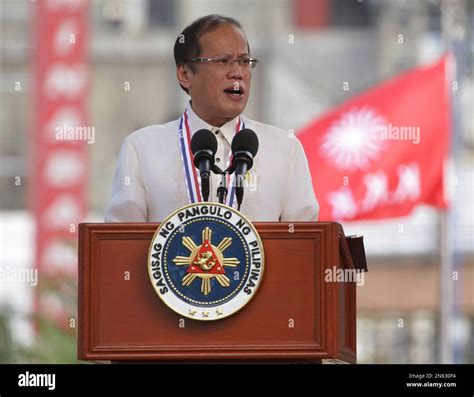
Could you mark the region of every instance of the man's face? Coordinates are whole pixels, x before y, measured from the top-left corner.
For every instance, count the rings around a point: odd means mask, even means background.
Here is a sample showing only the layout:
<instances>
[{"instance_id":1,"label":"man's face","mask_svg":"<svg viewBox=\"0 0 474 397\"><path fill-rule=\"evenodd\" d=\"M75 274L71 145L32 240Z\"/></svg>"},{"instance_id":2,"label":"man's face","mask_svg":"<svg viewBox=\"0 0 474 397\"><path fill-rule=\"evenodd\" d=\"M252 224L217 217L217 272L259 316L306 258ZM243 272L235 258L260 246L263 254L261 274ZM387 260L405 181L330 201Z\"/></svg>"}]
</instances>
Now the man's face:
<instances>
[{"instance_id":1,"label":"man's face","mask_svg":"<svg viewBox=\"0 0 474 397\"><path fill-rule=\"evenodd\" d=\"M231 61L227 67L217 63L197 62L193 63L196 73L191 72L188 65L181 67L186 69L187 85L183 84L189 91L191 97L193 109L202 119L213 125L220 125L234 118L243 112L249 97L252 70L239 67L238 63L233 61L243 57L249 57L246 37L242 31L234 25L227 24L221 26L215 30L207 33L200 37L201 52L198 58L211 58L222 55L230 56ZM236 89L240 90L239 94L228 92ZM180 74L178 69L178 79Z\"/></svg>"}]
</instances>

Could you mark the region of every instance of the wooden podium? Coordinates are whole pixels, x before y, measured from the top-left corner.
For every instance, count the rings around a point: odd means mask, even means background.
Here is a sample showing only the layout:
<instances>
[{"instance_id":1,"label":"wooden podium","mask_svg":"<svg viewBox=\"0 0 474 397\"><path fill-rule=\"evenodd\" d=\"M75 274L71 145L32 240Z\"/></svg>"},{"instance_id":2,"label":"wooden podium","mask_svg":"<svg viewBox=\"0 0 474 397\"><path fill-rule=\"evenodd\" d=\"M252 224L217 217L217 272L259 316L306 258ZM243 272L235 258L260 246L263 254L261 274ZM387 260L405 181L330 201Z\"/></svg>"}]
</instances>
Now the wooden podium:
<instances>
[{"instance_id":1,"label":"wooden podium","mask_svg":"<svg viewBox=\"0 0 474 397\"><path fill-rule=\"evenodd\" d=\"M319 362L323 361L356 363L356 287L354 282L325 282L325 270L354 268L342 228L338 223L312 222L289 223L254 223L263 242L265 254L265 268L262 282L255 296L242 310L223 320L204 322L183 318L167 307L156 294L150 281L147 268L147 255L150 242L157 228L156 223L81 224L79 230L78 358L82 360L130 362L239 362L262 361Z\"/></svg>"}]
</instances>

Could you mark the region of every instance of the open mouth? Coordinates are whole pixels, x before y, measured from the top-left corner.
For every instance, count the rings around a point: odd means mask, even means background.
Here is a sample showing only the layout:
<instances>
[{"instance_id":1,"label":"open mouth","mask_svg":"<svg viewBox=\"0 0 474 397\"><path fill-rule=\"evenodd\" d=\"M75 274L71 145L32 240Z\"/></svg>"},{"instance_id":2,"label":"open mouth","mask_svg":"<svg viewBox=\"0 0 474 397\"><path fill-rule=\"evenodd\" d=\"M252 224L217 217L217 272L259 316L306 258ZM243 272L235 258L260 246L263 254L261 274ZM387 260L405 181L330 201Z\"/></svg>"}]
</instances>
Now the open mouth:
<instances>
[{"instance_id":1,"label":"open mouth","mask_svg":"<svg viewBox=\"0 0 474 397\"><path fill-rule=\"evenodd\" d=\"M244 91L241 87L237 88L232 87L225 89L224 88L224 92L234 99L239 99L243 98L244 92Z\"/></svg>"}]
</instances>

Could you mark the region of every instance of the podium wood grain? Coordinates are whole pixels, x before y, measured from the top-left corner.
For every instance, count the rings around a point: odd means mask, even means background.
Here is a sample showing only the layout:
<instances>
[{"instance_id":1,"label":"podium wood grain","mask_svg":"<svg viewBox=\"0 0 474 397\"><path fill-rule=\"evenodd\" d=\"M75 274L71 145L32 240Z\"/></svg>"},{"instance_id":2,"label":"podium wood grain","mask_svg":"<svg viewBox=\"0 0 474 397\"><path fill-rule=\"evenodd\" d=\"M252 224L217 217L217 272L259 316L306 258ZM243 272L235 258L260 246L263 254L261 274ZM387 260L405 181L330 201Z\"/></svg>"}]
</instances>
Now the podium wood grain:
<instances>
[{"instance_id":1,"label":"podium wood grain","mask_svg":"<svg viewBox=\"0 0 474 397\"><path fill-rule=\"evenodd\" d=\"M218 321L197 321L181 317L166 306L155 293L148 276L147 259L149 245L158 223L81 224L79 230L78 358L84 360L139 361L216 361L269 360L316 361L324 359L333 359L353 363L356 359L356 291L354 283L325 282L325 269L354 267L345 241L342 228L338 223L310 222L296 222L290 225L286 223L255 223L265 250L265 265L262 283L252 300L236 314Z\"/></svg>"}]
</instances>

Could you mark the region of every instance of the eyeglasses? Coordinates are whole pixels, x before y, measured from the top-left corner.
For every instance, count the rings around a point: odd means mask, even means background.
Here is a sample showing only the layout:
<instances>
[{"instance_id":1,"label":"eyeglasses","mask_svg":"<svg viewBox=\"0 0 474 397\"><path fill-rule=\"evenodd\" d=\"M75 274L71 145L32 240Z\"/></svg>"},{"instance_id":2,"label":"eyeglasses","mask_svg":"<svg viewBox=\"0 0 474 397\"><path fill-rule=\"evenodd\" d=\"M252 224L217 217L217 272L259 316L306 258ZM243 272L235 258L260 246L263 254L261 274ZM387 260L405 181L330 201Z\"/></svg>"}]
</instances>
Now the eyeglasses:
<instances>
[{"instance_id":1,"label":"eyeglasses","mask_svg":"<svg viewBox=\"0 0 474 397\"><path fill-rule=\"evenodd\" d=\"M248 57L243 57L233 60L231 56L227 55L218 55L218 56L206 58L192 58L187 62L204 62L213 64L220 68L225 69L231 67L234 62L237 62L242 70L249 70L255 68L255 67L259 61L256 59Z\"/></svg>"}]
</instances>

